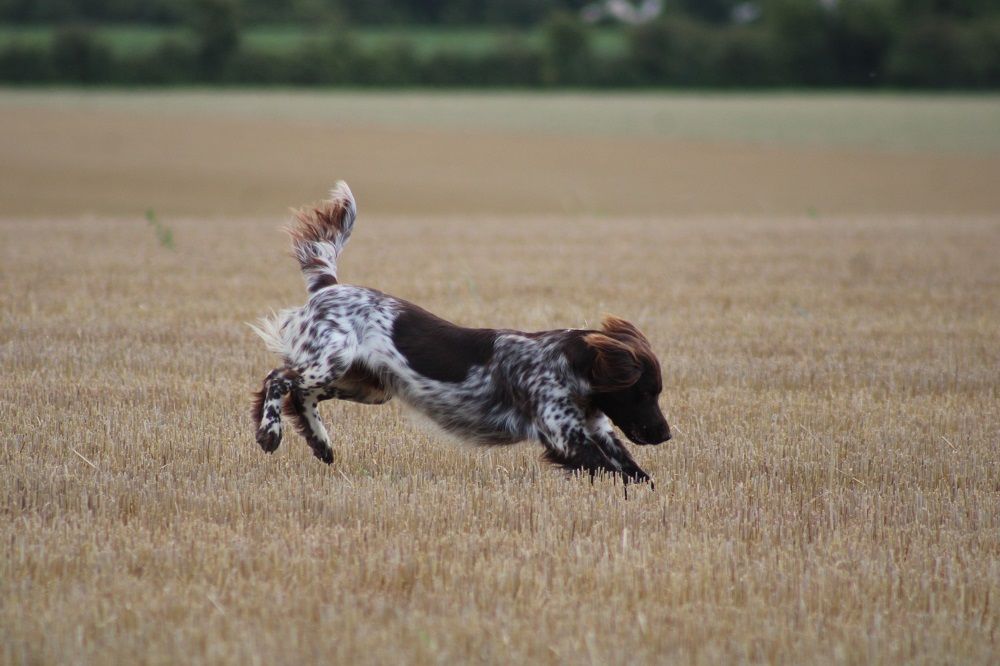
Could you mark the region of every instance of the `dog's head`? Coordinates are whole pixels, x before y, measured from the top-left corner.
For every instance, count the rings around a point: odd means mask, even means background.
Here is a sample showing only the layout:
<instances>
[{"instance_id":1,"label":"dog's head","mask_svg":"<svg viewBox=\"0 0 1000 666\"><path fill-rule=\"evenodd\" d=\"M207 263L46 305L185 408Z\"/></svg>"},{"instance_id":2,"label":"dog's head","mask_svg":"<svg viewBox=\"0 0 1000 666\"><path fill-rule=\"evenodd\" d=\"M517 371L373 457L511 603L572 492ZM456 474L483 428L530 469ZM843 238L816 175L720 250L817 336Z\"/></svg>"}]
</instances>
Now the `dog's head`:
<instances>
[{"instance_id":1,"label":"dog's head","mask_svg":"<svg viewBox=\"0 0 1000 666\"><path fill-rule=\"evenodd\" d=\"M583 374L591 387L593 405L607 416L635 444L658 444L671 439L670 428L658 404L658 397L662 390L661 367L647 339L635 326L624 320L609 316L603 322L601 331L586 332L579 341L582 345L574 361L577 370Z\"/></svg>"}]
</instances>

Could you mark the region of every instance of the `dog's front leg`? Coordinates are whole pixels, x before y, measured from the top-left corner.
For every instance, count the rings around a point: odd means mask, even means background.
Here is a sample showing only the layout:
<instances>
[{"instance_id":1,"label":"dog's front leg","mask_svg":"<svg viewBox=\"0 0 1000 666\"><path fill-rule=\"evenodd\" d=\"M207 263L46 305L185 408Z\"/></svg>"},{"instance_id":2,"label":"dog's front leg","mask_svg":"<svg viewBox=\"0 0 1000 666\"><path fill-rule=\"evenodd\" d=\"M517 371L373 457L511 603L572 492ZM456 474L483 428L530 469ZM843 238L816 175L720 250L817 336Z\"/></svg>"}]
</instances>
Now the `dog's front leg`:
<instances>
[{"instance_id":1,"label":"dog's front leg","mask_svg":"<svg viewBox=\"0 0 1000 666\"><path fill-rule=\"evenodd\" d=\"M624 444L616 435L610 420L603 413L597 413L592 415L587 424L587 429L590 437L608 458L614 460L619 467L624 480L634 482L651 482L650 478L646 472L639 467Z\"/></svg>"},{"instance_id":2,"label":"dog's front leg","mask_svg":"<svg viewBox=\"0 0 1000 666\"><path fill-rule=\"evenodd\" d=\"M649 477L635 462L623 445L614 438L597 437L586 428L583 412L569 401L559 405L550 405L541 416L539 427L542 444L546 447L545 460L571 471L586 471L592 477L602 471L620 476L625 483L649 481Z\"/></svg>"},{"instance_id":3,"label":"dog's front leg","mask_svg":"<svg viewBox=\"0 0 1000 666\"><path fill-rule=\"evenodd\" d=\"M640 468L623 443L614 433L598 433L593 436L594 445L601 449L605 456L614 461L624 481L636 483L652 482L648 474Z\"/></svg>"}]
</instances>

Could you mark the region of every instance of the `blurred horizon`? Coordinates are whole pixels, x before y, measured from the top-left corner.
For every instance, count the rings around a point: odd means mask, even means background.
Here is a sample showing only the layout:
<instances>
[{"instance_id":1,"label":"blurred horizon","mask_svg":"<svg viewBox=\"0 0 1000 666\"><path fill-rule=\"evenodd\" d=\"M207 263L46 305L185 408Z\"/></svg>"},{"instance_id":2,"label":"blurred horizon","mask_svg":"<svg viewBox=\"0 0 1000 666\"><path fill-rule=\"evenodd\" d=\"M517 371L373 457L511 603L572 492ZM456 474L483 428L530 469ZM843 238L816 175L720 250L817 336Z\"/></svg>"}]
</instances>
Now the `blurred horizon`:
<instances>
[{"instance_id":1,"label":"blurred horizon","mask_svg":"<svg viewBox=\"0 0 1000 666\"><path fill-rule=\"evenodd\" d=\"M853 215L994 215L1000 208L1000 191L993 184L1000 169L1000 106L993 96L837 95L689 95L489 93L229 90L168 91L0 90L0 205L8 216L141 216L148 209L170 216L247 216L280 219L290 207L318 198L338 179L349 180L366 215L572 215L621 218L672 215L806 216Z\"/></svg>"},{"instance_id":2,"label":"blurred horizon","mask_svg":"<svg viewBox=\"0 0 1000 666\"><path fill-rule=\"evenodd\" d=\"M984 0L573 0L186 0L86 0L0 1L0 84L156 85L215 84L397 87L589 88L602 89L683 88L857 88L994 90L1000 87L1000 4Z\"/></svg>"}]
</instances>

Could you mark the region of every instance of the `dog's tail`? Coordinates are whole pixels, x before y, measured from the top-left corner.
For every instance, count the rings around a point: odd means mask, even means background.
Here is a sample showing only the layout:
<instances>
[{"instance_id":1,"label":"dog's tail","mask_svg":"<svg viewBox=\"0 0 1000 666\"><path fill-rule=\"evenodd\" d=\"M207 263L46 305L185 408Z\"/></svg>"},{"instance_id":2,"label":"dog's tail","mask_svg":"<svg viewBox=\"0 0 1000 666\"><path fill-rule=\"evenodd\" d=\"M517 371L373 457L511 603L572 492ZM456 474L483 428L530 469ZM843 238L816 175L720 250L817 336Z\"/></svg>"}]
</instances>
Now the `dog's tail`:
<instances>
[{"instance_id":1,"label":"dog's tail","mask_svg":"<svg viewBox=\"0 0 1000 666\"><path fill-rule=\"evenodd\" d=\"M328 199L316 205L294 210L294 221L286 230L291 237L293 254L300 264L306 282L307 290L311 293L338 283L337 274L337 260L351 234L357 213L356 204L352 193L346 182L340 180L331 191Z\"/></svg>"}]
</instances>

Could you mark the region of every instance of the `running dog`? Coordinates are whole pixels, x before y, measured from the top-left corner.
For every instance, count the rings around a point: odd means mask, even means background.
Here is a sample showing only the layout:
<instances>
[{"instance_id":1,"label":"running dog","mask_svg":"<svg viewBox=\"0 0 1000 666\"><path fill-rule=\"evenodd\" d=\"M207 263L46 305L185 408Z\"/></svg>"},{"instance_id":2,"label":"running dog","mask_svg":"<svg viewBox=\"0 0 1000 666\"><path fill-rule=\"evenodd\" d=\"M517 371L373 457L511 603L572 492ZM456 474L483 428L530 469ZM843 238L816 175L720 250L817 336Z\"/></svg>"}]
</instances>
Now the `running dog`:
<instances>
[{"instance_id":1,"label":"running dog","mask_svg":"<svg viewBox=\"0 0 1000 666\"><path fill-rule=\"evenodd\" d=\"M308 302L303 307L285 310L253 327L271 351L281 356L283 364L269 373L255 396L252 413L257 441L266 453L275 451L281 442L283 410L320 460L331 464L335 454L317 409L318 402L334 398L366 404L382 404L395 397L428 417L447 432L473 443L503 445L534 439L543 445L545 460L569 470L617 475L625 483L650 481L614 432L615 425L635 444L658 444L671 439L670 429L657 401L662 389L660 364L645 336L630 322L607 316L600 330L563 329L539 332L459 327L411 303L373 289L343 284L338 281L337 261L352 232L358 209L348 184L339 182L324 203L295 211L293 225L287 229L307 286Z\"/></svg>"}]
</instances>

